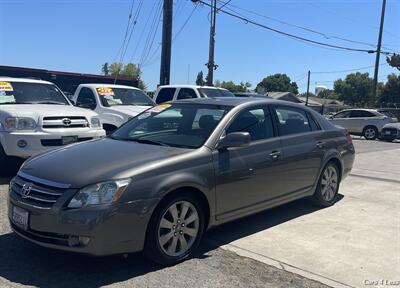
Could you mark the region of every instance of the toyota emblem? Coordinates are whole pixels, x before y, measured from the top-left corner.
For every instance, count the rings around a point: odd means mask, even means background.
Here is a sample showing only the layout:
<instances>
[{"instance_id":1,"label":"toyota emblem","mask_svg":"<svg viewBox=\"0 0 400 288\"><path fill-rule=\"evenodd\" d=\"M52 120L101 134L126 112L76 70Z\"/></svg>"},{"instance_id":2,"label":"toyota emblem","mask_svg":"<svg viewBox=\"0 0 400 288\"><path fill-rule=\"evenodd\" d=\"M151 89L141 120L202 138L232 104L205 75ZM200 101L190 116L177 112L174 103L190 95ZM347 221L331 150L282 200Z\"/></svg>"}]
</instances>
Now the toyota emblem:
<instances>
[{"instance_id":1,"label":"toyota emblem","mask_svg":"<svg viewBox=\"0 0 400 288\"><path fill-rule=\"evenodd\" d=\"M32 183L25 183L22 187L21 194L22 198L29 198L29 196L31 192L33 185Z\"/></svg>"},{"instance_id":2,"label":"toyota emblem","mask_svg":"<svg viewBox=\"0 0 400 288\"><path fill-rule=\"evenodd\" d=\"M65 119L62 119L62 124L63 122L64 126L70 126L71 124L71 119L67 118L63 118Z\"/></svg>"}]
</instances>

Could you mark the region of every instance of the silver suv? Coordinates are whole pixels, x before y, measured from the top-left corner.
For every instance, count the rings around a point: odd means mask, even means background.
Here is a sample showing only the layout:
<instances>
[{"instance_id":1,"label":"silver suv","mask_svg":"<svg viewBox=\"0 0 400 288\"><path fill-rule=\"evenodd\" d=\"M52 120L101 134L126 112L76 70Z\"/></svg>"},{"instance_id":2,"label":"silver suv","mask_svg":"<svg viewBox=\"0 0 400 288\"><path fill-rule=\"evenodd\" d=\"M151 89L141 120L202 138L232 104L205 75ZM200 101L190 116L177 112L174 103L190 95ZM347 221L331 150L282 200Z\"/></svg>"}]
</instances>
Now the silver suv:
<instances>
[{"instance_id":1,"label":"silver suv","mask_svg":"<svg viewBox=\"0 0 400 288\"><path fill-rule=\"evenodd\" d=\"M374 140L379 137L381 131L384 125L388 123L396 122L395 120L375 110L371 109L347 109L339 112L330 117L330 121L334 124L344 127L350 134L364 136L368 140Z\"/></svg>"}]
</instances>

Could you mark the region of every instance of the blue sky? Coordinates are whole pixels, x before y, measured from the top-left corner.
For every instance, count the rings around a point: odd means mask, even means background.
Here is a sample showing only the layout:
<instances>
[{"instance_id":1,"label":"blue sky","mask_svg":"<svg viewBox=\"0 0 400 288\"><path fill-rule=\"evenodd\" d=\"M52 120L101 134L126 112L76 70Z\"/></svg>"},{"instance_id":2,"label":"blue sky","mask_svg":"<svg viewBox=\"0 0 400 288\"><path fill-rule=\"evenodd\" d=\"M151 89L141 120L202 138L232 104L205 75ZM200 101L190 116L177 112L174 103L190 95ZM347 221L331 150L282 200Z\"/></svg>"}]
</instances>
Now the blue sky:
<instances>
[{"instance_id":1,"label":"blue sky","mask_svg":"<svg viewBox=\"0 0 400 288\"><path fill-rule=\"evenodd\" d=\"M121 45L132 0L0 0L0 65L8 65L87 73L100 73L101 65L105 62L113 62ZM255 87L265 76L276 73L286 73L297 82L302 92L306 90L306 71L338 71L374 65L375 58L373 54L354 52L345 52L311 46L254 26L220 13L217 20L215 61L219 66L215 73L215 80L249 81ZM277 29L331 44L368 49L370 46L346 42L330 36L334 36L373 44L377 42L379 20L382 0L231 0L229 8L259 22ZM204 6L198 6L186 25L173 42L171 83L194 83L198 71L206 72L205 64L208 60L209 8ZM144 80L150 89L155 89L159 79L159 62L161 31L160 26L150 49L144 49L149 28L160 0L144 0L124 61L142 62ZM400 52L400 0L387 0L383 46ZM174 23L173 30L175 36L194 9L194 4L188 0L175 0ZM335 79L345 76L348 73L311 74L311 92L318 83L332 88ZM269 17L322 32L328 37L306 31L238 9L243 8ZM385 75L398 71L384 64L380 69L380 80L385 80ZM373 68L359 71L373 73ZM140 0L135 0L134 13ZM161 26L159 19L155 17L157 25ZM381 64L386 61L381 56Z\"/></svg>"}]
</instances>

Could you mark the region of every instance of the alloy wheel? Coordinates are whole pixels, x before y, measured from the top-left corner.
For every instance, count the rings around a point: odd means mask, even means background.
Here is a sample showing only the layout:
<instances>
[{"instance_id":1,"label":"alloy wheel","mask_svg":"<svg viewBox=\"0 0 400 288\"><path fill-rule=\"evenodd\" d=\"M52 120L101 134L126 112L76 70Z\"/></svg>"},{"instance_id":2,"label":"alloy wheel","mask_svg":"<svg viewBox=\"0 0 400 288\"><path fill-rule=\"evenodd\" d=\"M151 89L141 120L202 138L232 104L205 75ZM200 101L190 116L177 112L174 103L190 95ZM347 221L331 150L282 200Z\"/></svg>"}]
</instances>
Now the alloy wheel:
<instances>
[{"instance_id":1,"label":"alloy wheel","mask_svg":"<svg viewBox=\"0 0 400 288\"><path fill-rule=\"evenodd\" d=\"M158 233L158 242L163 252L169 256L178 257L186 253L192 246L196 240L199 230L199 215L195 206L191 203L187 201L179 201L172 204L165 212L162 216L159 224Z\"/></svg>"},{"instance_id":2,"label":"alloy wheel","mask_svg":"<svg viewBox=\"0 0 400 288\"><path fill-rule=\"evenodd\" d=\"M374 128L367 128L364 133L365 137L368 139L372 139L376 138L376 132Z\"/></svg>"},{"instance_id":3,"label":"alloy wheel","mask_svg":"<svg viewBox=\"0 0 400 288\"><path fill-rule=\"evenodd\" d=\"M328 202L332 201L332 200L336 195L336 194L338 187L338 176L337 171L335 167L331 165L329 165L325 170L322 176L321 183L321 194L324 200Z\"/></svg>"}]
</instances>

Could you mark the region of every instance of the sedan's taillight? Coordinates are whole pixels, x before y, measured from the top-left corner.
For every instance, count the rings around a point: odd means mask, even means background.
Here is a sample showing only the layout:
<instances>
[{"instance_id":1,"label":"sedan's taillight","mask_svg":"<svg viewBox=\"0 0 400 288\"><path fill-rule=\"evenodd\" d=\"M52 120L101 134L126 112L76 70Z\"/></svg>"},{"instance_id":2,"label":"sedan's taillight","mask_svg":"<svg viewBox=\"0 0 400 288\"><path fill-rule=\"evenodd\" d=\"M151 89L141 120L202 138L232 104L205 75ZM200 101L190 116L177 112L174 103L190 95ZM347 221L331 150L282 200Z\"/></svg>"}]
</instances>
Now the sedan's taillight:
<instances>
[{"instance_id":1,"label":"sedan's taillight","mask_svg":"<svg viewBox=\"0 0 400 288\"><path fill-rule=\"evenodd\" d=\"M352 139L351 135L347 132L346 133L346 138L348 141L348 142L352 143Z\"/></svg>"}]
</instances>

